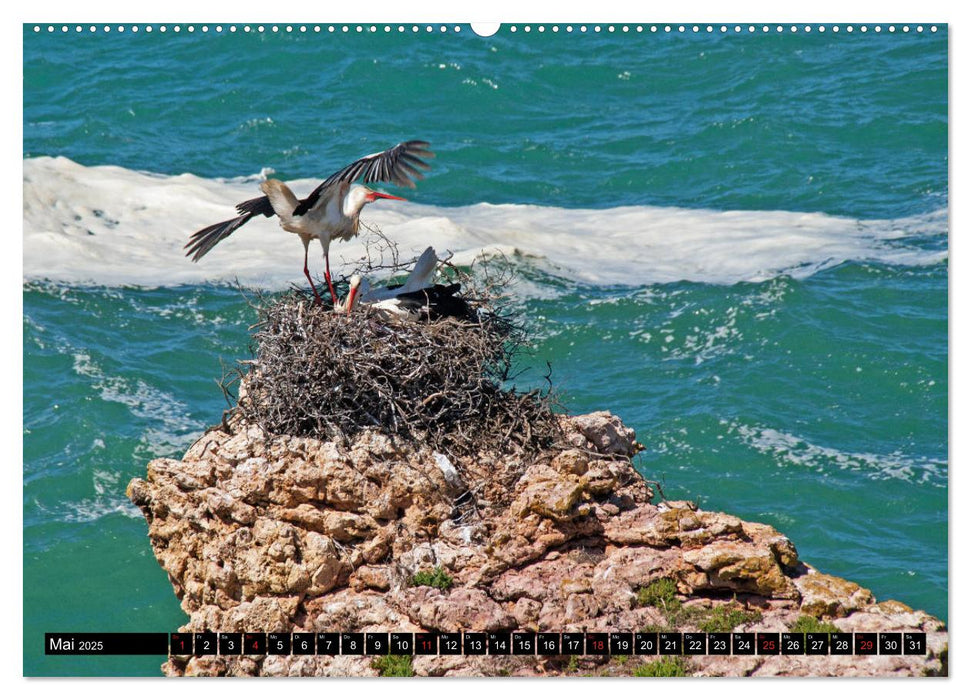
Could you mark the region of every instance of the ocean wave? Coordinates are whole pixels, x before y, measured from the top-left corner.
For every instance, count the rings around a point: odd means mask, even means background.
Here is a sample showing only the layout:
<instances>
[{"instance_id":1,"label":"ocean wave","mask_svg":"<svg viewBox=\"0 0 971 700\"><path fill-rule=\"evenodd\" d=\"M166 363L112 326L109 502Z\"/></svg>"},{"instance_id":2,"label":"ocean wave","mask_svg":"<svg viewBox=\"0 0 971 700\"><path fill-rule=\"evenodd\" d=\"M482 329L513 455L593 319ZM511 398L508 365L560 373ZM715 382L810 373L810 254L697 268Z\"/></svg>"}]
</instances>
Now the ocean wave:
<instances>
[{"instance_id":1,"label":"ocean wave","mask_svg":"<svg viewBox=\"0 0 971 700\"><path fill-rule=\"evenodd\" d=\"M134 379L106 374L87 352L78 351L73 354L73 370L80 377L90 379L91 387L100 392L100 398L106 402L117 403L125 406L134 418L148 421L148 426L140 438L140 451L150 458L169 456L184 448L199 429L199 423L191 418L187 406L173 396L149 385L141 379Z\"/></svg>"},{"instance_id":2,"label":"ocean wave","mask_svg":"<svg viewBox=\"0 0 971 700\"><path fill-rule=\"evenodd\" d=\"M784 274L800 279L847 261L867 261L893 265L928 266L945 261L948 253L939 245L921 245L930 238L947 235L946 209L907 218L887 220L861 220L818 213L779 211L721 211L670 207L628 206L605 209L568 209L531 205L478 203L463 207L441 207L411 203L370 206L362 220L397 242L402 255L416 254L429 245L454 254L453 263L466 264L482 253L501 252L584 284L633 286L680 281L726 284L770 279ZM183 247L192 231L232 216L234 204L257 195L258 176L211 180L189 174L163 176L112 166L83 166L61 156L24 159L24 279L81 284L159 286L235 281L277 290L302 279L298 238L281 230L274 219L255 219L195 265L185 257ZM332 247L332 262L336 270L366 255L366 236ZM309 192L318 182L310 179L290 183L298 194ZM315 245L318 259L310 265L321 271L323 258Z\"/></svg>"},{"instance_id":3,"label":"ocean wave","mask_svg":"<svg viewBox=\"0 0 971 700\"><path fill-rule=\"evenodd\" d=\"M781 465L807 468L823 474L833 468L859 472L874 480L900 480L915 484L927 484L942 488L947 488L947 461L932 458L908 456L899 451L883 454L845 451L816 444L786 432L766 427L741 424L731 424L728 429L735 432L744 443L763 454L771 456Z\"/></svg>"}]
</instances>

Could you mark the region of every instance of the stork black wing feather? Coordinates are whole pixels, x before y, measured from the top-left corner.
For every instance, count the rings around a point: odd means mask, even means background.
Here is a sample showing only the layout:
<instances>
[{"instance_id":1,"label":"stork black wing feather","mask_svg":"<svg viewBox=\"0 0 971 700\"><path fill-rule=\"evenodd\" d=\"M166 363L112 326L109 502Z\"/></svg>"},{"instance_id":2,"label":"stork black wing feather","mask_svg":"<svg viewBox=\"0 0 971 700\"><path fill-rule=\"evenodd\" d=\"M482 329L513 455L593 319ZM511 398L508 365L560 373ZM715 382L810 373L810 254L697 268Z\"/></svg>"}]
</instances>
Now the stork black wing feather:
<instances>
[{"instance_id":1,"label":"stork black wing feather","mask_svg":"<svg viewBox=\"0 0 971 700\"><path fill-rule=\"evenodd\" d=\"M462 287L458 282L447 285L436 284L413 292L399 293L396 298L402 308L410 309L417 312L428 320L436 320L440 318L448 317L474 323L477 319L474 309L467 300L457 295Z\"/></svg>"},{"instance_id":2,"label":"stork black wing feather","mask_svg":"<svg viewBox=\"0 0 971 700\"><path fill-rule=\"evenodd\" d=\"M236 209L239 214L249 213L255 216L262 214L267 217L272 217L275 213L267 195L249 200L236 205Z\"/></svg>"},{"instance_id":3,"label":"stork black wing feather","mask_svg":"<svg viewBox=\"0 0 971 700\"><path fill-rule=\"evenodd\" d=\"M256 214L247 212L235 218L209 226L191 235L189 242L184 247L187 251L186 256L192 256L192 261L196 262L213 248L217 244L251 219Z\"/></svg>"},{"instance_id":4,"label":"stork black wing feather","mask_svg":"<svg viewBox=\"0 0 971 700\"><path fill-rule=\"evenodd\" d=\"M399 186L415 188L415 179L422 179L412 174L416 166L427 171L431 166L420 159L434 157L434 153L427 149L431 146L427 141L413 140L401 143L388 150L366 156L346 166L329 177L314 189L294 210L294 215L303 215L316 204L322 192L328 187L338 182L350 183L362 179L365 183L380 182L390 182ZM405 164L411 167L406 170Z\"/></svg>"}]
</instances>

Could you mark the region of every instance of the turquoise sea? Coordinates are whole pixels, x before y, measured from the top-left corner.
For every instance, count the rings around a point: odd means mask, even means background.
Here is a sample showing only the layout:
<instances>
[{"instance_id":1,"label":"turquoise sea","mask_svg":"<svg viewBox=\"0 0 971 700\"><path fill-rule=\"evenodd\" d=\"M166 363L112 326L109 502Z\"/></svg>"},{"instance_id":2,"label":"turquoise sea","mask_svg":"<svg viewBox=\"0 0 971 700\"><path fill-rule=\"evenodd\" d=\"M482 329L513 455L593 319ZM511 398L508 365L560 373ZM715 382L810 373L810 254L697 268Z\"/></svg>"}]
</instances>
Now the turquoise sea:
<instances>
[{"instance_id":1,"label":"turquoise sea","mask_svg":"<svg viewBox=\"0 0 971 700\"><path fill-rule=\"evenodd\" d=\"M948 619L948 31L802 31L739 33L602 31L502 30L490 39L452 30L351 30L229 31L229 25L125 33L24 26L24 138L23 425L24 671L26 675L159 675L159 657L44 657L44 631L173 631L187 620L148 544L145 522L123 491L153 457L178 457L227 407L217 383L224 366L245 358L253 312L233 282L276 290L303 283L299 243L273 225L242 229L196 265L180 255L189 233L230 215L234 202L256 195L260 172L298 182L299 195L351 160L407 139L427 139L437 154L430 176L402 202L375 204L364 215L410 254L429 244L461 256L499 246L515 260L515 303L536 334L521 384L541 384L547 360L564 409L576 413L608 408L636 430L646 449L636 464L645 477L661 481L665 495L774 525L793 540L803 561L909 605Z\"/></svg>"}]
</instances>

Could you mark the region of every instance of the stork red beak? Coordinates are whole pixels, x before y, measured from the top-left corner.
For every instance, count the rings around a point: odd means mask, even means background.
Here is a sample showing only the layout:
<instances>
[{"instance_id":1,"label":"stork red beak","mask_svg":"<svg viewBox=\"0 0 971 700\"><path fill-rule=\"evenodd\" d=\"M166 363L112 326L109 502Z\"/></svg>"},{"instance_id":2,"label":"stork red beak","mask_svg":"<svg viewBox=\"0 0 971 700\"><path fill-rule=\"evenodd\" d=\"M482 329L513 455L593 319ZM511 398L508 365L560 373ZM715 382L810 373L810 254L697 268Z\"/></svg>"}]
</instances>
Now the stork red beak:
<instances>
[{"instance_id":1,"label":"stork red beak","mask_svg":"<svg viewBox=\"0 0 971 700\"><path fill-rule=\"evenodd\" d=\"M348 295L345 301L345 312L349 314L353 308L355 298L358 290L357 287L352 287L349 291Z\"/></svg>"},{"instance_id":2,"label":"stork red beak","mask_svg":"<svg viewBox=\"0 0 971 700\"><path fill-rule=\"evenodd\" d=\"M371 191L368 195L367 199L372 202L376 199L389 199L394 200L407 201L405 198L384 193L375 191Z\"/></svg>"}]
</instances>

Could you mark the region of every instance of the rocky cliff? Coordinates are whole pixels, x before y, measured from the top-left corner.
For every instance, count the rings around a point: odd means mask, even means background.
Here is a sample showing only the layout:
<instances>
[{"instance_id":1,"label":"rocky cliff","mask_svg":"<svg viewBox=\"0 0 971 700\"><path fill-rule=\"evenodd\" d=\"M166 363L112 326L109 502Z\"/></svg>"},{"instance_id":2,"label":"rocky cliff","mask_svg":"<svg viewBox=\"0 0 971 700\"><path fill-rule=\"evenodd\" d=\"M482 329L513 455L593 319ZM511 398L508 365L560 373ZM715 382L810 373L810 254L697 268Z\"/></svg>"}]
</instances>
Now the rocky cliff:
<instances>
[{"instance_id":1,"label":"rocky cliff","mask_svg":"<svg viewBox=\"0 0 971 700\"><path fill-rule=\"evenodd\" d=\"M813 628L849 631L926 631L926 656L735 656L661 657L417 656L404 664L415 675L640 675L655 671L678 675L936 675L946 671L947 630L939 620L894 601L877 602L870 591L801 563L793 543L772 527L697 508L689 502L660 501L630 462L638 447L633 432L608 413L562 418L566 443L534 459L496 455L456 459L394 443L382 434L367 431L348 444L265 434L238 420L204 434L180 460L158 459L149 464L146 478L132 480L127 493L148 519L150 542L190 620L181 631L622 631L660 630L773 631ZM172 657L163 668L167 675L380 675L383 666L364 656Z\"/></svg>"}]
</instances>

